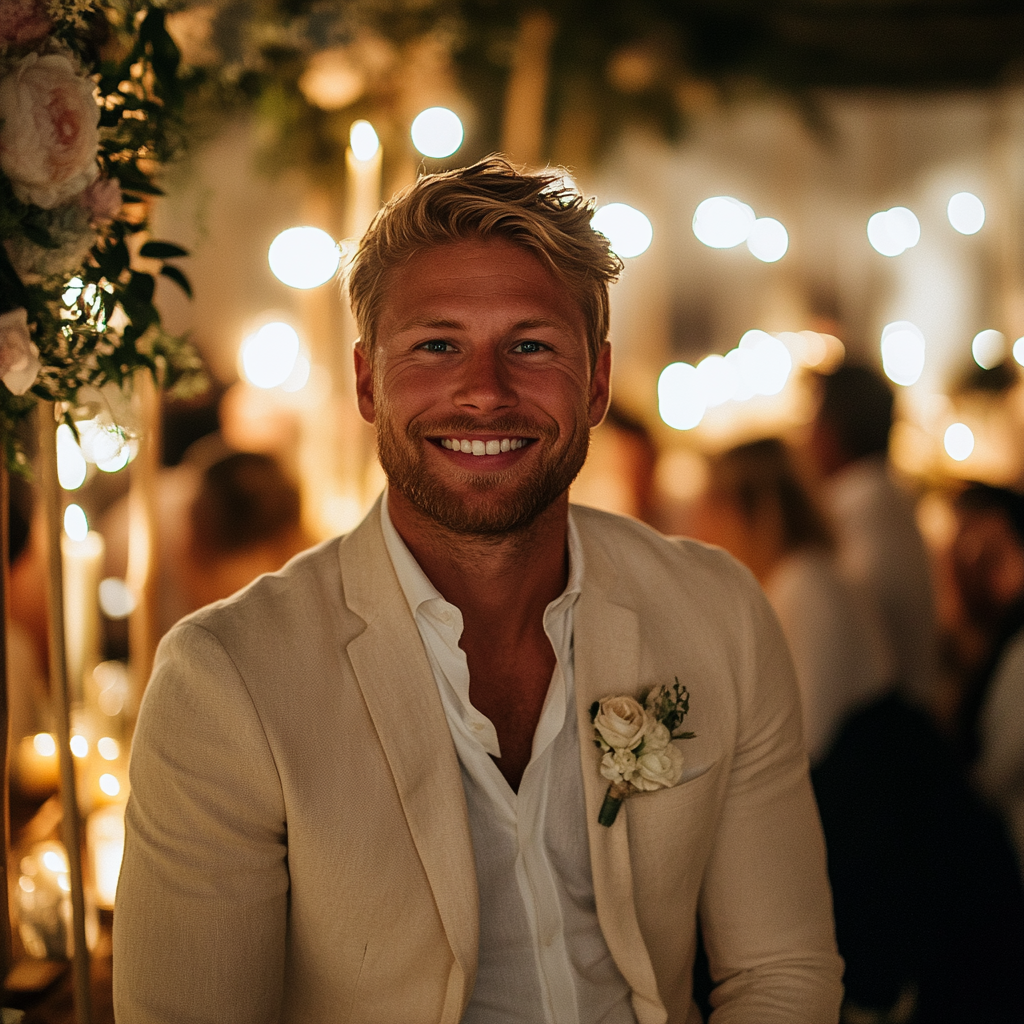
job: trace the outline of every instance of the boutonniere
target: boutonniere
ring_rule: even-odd
[[[684,757],[672,740],[693,738],[695,733],[678,731],[689,709],[689,693],[676,677],[673,687],[661,686],[648,694],[643,704],[628,696],[611,696],[595,702],[589,709],[595,732],[595,744],[602,752],[600,772],[610,783],[598,817],[599,824],[609,827],[613,824],[622,801],[632,793],[674,787],[681,779]]]

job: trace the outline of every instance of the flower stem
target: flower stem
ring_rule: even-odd
[[[601,807],[598,818],[598,824],[609,828],[614,823],[623,800],[630,790],[628,784],[618,783],[612,783],[608,789]]]

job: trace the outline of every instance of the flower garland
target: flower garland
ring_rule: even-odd
[[[157,275],[163,275],[191,294],[188,280],[173,260],[188,254],[180,246],[148,239],[149,204],[161,192],[154,180],[158,167],[183,149],[180,113],[184,97],[177,48],[165,27],[165,5],[157,0],[4,0],[0,12],[0,430],[9,467],[20,470],[26,461],[16,442],[15,425],[40,400],[66,403],[67,419],[82,387],[124,389],[137,369],[147,368],[161,386],[191,392],[204,386],[199,355],[187,340],[170,336],[162,328],[153,300]]]

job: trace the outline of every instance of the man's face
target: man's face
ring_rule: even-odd
[[[379,457],[393,490],[426,517],[457,533],[500,535],[524,528],[564,493],[586,459],[590,429],[602,419],[608,402],[610,351],[606,344],[591,374],[583,313],[564,287],[531,253],[503,240],[463,241],[422,251],[389,275],[387,296],[379,318],[372,366],[361,346],[356,349],[357,392],[361,414],[377,428]]]

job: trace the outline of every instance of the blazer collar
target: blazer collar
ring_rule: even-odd
[[[475,978],[478,950],[478,899],[473,852],[460,768],[435,681],[420,636],[386,550],[381,528],[379,500],[358,528],[340,541],[339,558],[346,603],[366,624],[365,630],[349,643],[346,651],[395,780],[398,794],[461,976],[449,985],[443,1020],[457,1021],[470,996]]]
[[[593,702],[612,695],[636,693],[640,683],[640,634],[638,613],[622,601],[624,590],[617,567],[587,528],[578,517],[587,573],[574,621],[574,672],[588,832],[597,913],[610,952],[633,993],[633,1006],[640,1024],[664,1024],[668,1015],[659,997],[655,974],[639,925],[635,907],[629,844],[629,800],[625,801],[613,826],[598,825],[598,816],[608,785],[600,775],[591,739],[593,731],[589,710]]]

